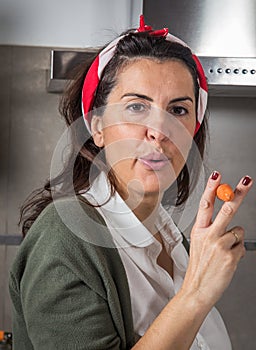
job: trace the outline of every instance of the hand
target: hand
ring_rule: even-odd
[[[235,227],[227,231],[227,228],[242,202],[252,185],[252,180],[248,177],[241,179],[235,190],[235,196],[233,200],[223,204],[213,223],[212,220],[216,192],[221,180],[221,175],[215,172],[209,179],[205,190],[201,199],[196,220],[191,233],[190,260],[188,268],[182,288],[186,293],[194,293],[205,306],[212,307],[218,300],[231,281],[238,263],[245,253],[244,242],[244,230],[240,227]]]

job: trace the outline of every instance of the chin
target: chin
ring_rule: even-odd
[[[145,196],[162,196],[164,193],[172,184],[176,179],[176,177],[171,181],[166,181],[166,176],[163,182],[162,180],[158,178],[153,181],[150,179],[144,178],[140,180],[134,180],[130,183],[129,190],[129,191],[133,191]],[[132,182],[133,184],[135,186],[132,186]]]
[[[143,169],[144,170],[139,169],[139,171],[129,171],[130,169],[125,172],[124,171],[120,172],[115,171],[116,174],[118,174],[117,178],[119,179],[118,189],[117,189],[123,198],[129,197],[133,194],[140,197],[145,196],[162,196],[165,191],[175,182],[177,177],[175,173],[173,168],[168,167],[159,171],[151,171]]]

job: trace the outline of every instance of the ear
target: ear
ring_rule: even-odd
[[[103,147],[104,145],[103,128],[102,121],[102,117],[100,116],[94,115],[92,118],[91,122],[91,126],[92,136],[95,144],[99,147]]]

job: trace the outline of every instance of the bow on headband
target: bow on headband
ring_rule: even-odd
[[[137,31],[140,32],[150,31],[150,35],[157,36],[163,36],[163,37],[167,36],[168,32],[168,28],[164,28],[159,30],[153,30],[151,26],[145,25],[144,17],[142,14],[140,17],[140,25]]]
[[[91,133],[91,117],[89,111],[91,110],[95,96],[95,93],[103,71],[106,66],[113,56],[117,45],[120,40],[127,35],[123,35],[110,42],[99,54],[95,59],[89,69],[85,78],[82,91],[82,110],[85,123],[89,132]],[[194,53],[192,56],[195,62],[197,69],[199,88],[199,95],[197,115],[197,123],[195,133],[196,134],[203,120],[207,104],[208,91],[207,82],[203,68],[197,56]],[[188,45],[178,38],[168,32],[168,28],[164,28],[159,30],[152,30],[152,26],[145,25],[143,14],[140,17],[140,27],[134,32],[149,32],[150,35],[157,36],[163,36],[167,41],[176,42],[184,46],[189,48]]]

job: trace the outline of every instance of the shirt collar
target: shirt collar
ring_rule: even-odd
[[[111,187],[108,179],[105,173],[102,171],[94,181],[90,189],[86,193],[82,194],[90,203],[100,205],[98,209],[104,217],[108,226],[111,230],[116,232],[130,245],[140,247],[144,247],[148,246],[156,241],[152,234],[148,230],[140,221],[126,204],[116,190],[113,196],[111,196]],[[162,206],[159,207],[159,215],[156,224],[157,229],[162,233],[162,228],[167,222],[172,231],[173,238],[176,243],[182,241],[181,235],[170,216]]]

